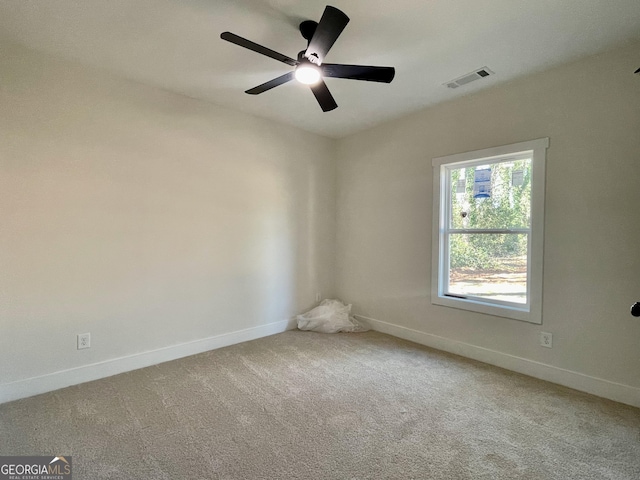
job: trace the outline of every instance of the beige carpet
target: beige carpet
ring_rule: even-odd
[[[640,410],[376,333],[330,335],[293,331],[132,372],[0,406],[0,455],[73,455],[74,479],[500,479],[640,479]]]

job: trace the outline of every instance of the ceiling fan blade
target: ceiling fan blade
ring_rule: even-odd
[[[349,21],[349,17],[341,11],[334,7],[330,6],[326,6],[325,10],[310,41],[307,49],[305,53],[305,57],[309,58],[312,63],[321,64],[325,56],[346,26]]]
[[[256,43],[234,34],[230,32],[223,32],[220,36],[222,39],[266,56],[287,64],[293,66],[295,66],[299,63],[294,59],[270,49]]]
[[[324,112],[330,111],[334,109],[338,106],[324,81],[320,79],[320,82],[310,87],[319,104],[323,111]]]
[[[257,95],[287,82],[291,81],[294,77],[294,73],[293,71],[273,79],[265,83],[248,90],[245,93],[253,95]]]
[[[392,81],[395,75],[395,69],[392,67],[366,66],[360,65],[330,64],[324,63],[321,66],[323,76],[330,77],[389,83]]]

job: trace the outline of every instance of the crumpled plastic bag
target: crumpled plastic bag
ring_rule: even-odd
[[[357,332],[367,330],[359,324],[354,317],[350,316],[351,304],[347,305],[338,300],[332,299],[325,299],[318,306],[307,312],[295,317],[298,325],[298,329],[303,330],[325,333],[352,332]]]

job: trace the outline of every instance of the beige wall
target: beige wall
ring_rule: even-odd
[[[640,387],[640,320],[630,317],[629,306],[640,297],[640,77],[632,72],[640,66],[640,45],[636,44],[434,107],[341,140],[338,144],[337,264],[337,293],[353,304],[356,313],[432,335],[629,386]],[[547,158],[543,322],[541,326],[431,304],[432,158],[539,138],[551,137]],[[553,332],[553,349],[539,347],[539,331]]]
[[[316,291],[332,296],[335,228],[335,142],[312,134],[124,80],[5,44],[0,49],[0,348],[0,388],[7,383],[289,319],[315,303]],[[92,348],[76,351],[76,334],[91,332]]]
[[[639,44],[546,72],[429,109],[336,142],[291,128],[121,79],[9,45],[1,45],[0,62],[0,394],[2,385],[285,320],[314,304],[316,291],[354,303],[354,312],[418,332],[633,387],[640,387],[640,322],[628,314],[629,305],[640,298],[640,77],[631,74],[640,65]],[[432,157],[550,136],[547,165],[543,321],[540,326],[430,304]],[[92,349],[76,351],[76,333],[92,334]],[[554,349],[538,347],[539,331],[553,332]]]

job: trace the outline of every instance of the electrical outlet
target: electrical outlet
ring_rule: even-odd
[[[544,347],[551,348],[552,348],[552,333],[542,332],[540,334],[540,345]]]
[[[91,344],[90,333],[86,333],[84,334],[78,334],[77,337],[77,348],[78,350],[83,349],[90,348]]]

